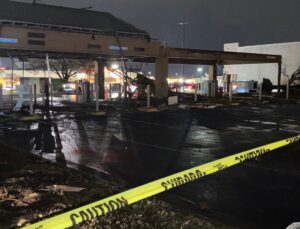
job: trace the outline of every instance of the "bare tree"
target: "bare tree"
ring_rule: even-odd
[[[77,60],[71,59],[51,59],[49,62],[50,66],[50,70],[56,74],[61,80],[65,81],[69,81],[72,76],[76,75],[80,71],[83,66],[89,66],[86,61]],[[32,70],[45,70],[47,67],[45,60],[37,59],[34,59],[30,60],[30,63]]]
[[[298,68],[294,73],[293,73],[290,79],[290,84],[296,85],[300,85],[300,64]]]
[[[59,60],[51,60],[50,63],[50,70],[57,74],[60,79],[65,81],[69,81],[70,78],[78,73],[83,64],[83,63],[78,60],[63,59]]]
[[[291,74],[288,74],[287,72],[287,68],[288,68],[287,64],[283,64],[282,70],[282,74],[287,78],[290,85],[294,85],[295,86],[300,85],[300,65],[299,65],[297,70]]]

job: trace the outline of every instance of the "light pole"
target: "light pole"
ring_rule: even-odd
[[[202,76],[203,68],[202,67],[198,67],[197,70],[198,74],[199,72],[200,77],[199,84],[196,85],[198,85],[198,89],[200,92],[201,95],[202,87]]]
[[[181,22],[177,23],[182,27],[182,41],[181,48],[183,49],[185,45],[185,35],[186,25],[188,25],[188,22]],[[184,76],[184,69],[185,71],[184,67],[184,64],[182,64],[182,76]]]

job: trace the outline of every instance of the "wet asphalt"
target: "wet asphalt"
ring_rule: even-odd
[[[196,109],[186,110],[174,109],[158,112],[131,112],[117,111],[109,112],[107,116],[100,116],[96,118],[80,118],[74,113],[67,115],[61,114],[55,117],[56,129],[52,127],[47,130],[47,124],[33,124],[30,128],[39,131],[44,128],[44,138],[34,143],[35,151],[44,151],[44,156],[68,164],[77,165],[78,168],[88,168],[109,175],[120,184],[132,187],[208,162],[239,152],[299,134],[300,130],[300,104],[276,105],[228,107],[219,107],[211,109]],[[249,161],[178,188],[168,194],[176,198],[185,200],[194,206],[193,210],[201,213],[239,228],[284,228],[294,222],[300,221],[300,164],[300,143],[277,150],[256,160]],[[57,149],[57,140],[61,141],[61,148]],[[53,137],[51,141],[46,135],[50,132]],[[48,144],[56,146],[46,148]]]
[[[253,107],[225,108],[186,110],[175,110],[149,113],[141,112],[122,112],[95,120],[82,120],[62,121],[58,123],[63,147],[63,152],[67,161],[72,161],[84,166],[109,173],[119,182],[133,187],[158,178],[251,148],[273,142],[288,137],[300,134],[300,122],[298,118],[300,113],[300,104],[296,105]],[[193,202],[198,209],[203,213],[239,227],[252,228],[284,228],[291,223],[300,220],[300,214],[298,210],[300,202],[300,154],[300,143],[276,151],[257,160],[251,161],[176,189],[171,194]]]

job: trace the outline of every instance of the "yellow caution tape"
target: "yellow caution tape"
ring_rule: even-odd
[[[24,229],[56,229],[72,227],[81,223],[109,213],[121,208],[158,194],[206,176],[243,162],[247,160],[255,158],[269,152],[296,142],[300,141],[300,134],[298,136],[279,141],[249,150],[230,156],[199,166],[160,179],[149,183],[112,196],[76,209],[67,212],[28,226]]]

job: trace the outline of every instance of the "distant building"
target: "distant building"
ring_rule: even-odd
[[[238,52],[257,53],[265,53],[269,54],[282,55],[283,61],[282,67],[283,71],[286,70],[287,75],[290,75],[297,70],[300,63],[300,42],[290,42],[288,43],[284,43],[268,44],[249,46],[239,46],[239,43],[232,43],[224,44],[224,51]],[[224,72],[229,74],[236,75],[238,81],[246,81],[251,80],[260,81],[264,78],[270,79],[273,84],[277,86],[277,64],[258,64],[256,65],[228,65],[224,67]],[[286,85],[287,79],[283,74],[282,76],[281,83]]]

